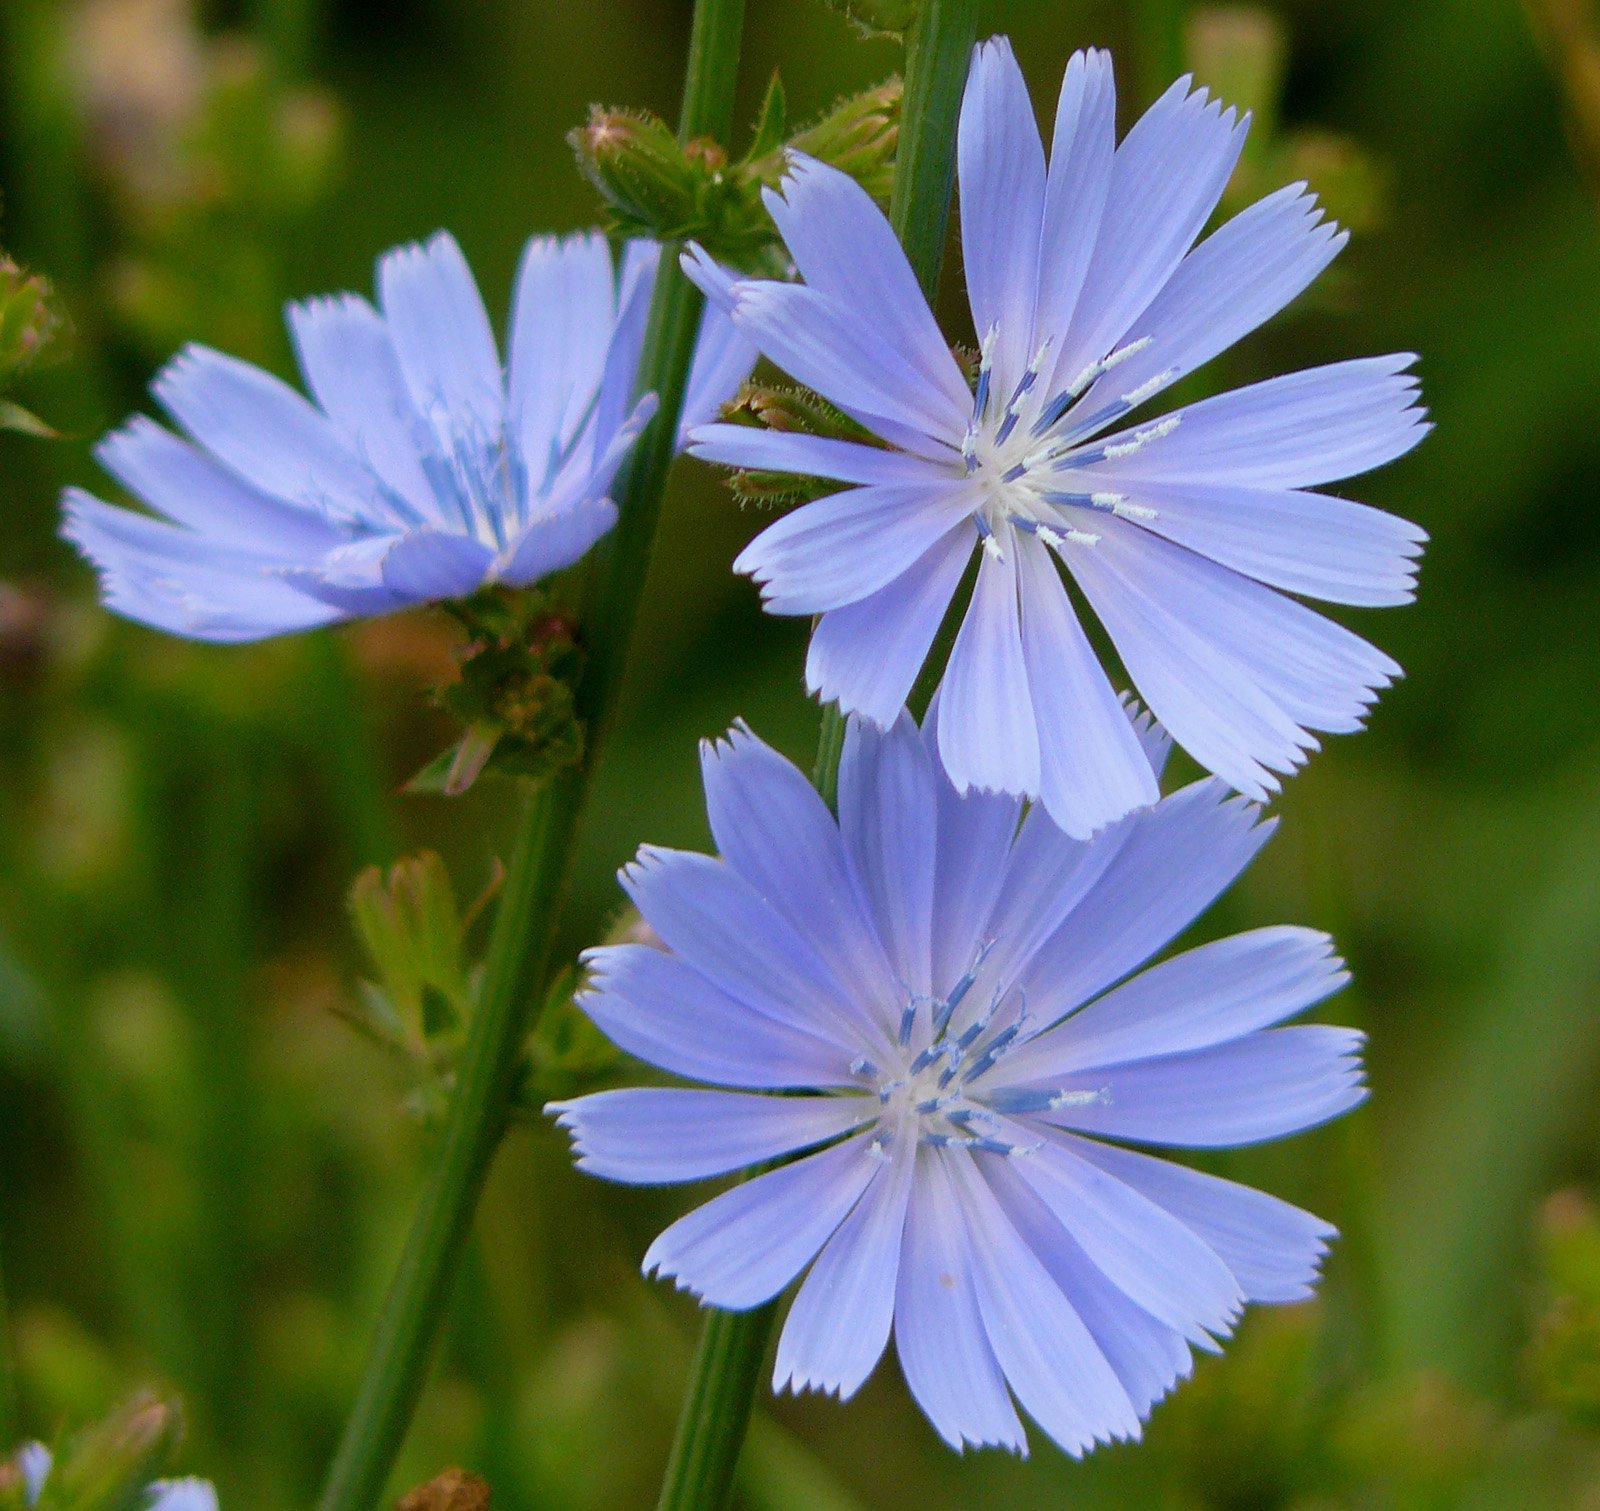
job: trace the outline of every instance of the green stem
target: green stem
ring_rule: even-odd
[[[652,546],[700,311],[699,295],[683,280],[672,246],[664,248],[640,366],[639,389],[656,391],[660,405],[616,491],[620,521],[594,564],[594,587],[585,621],[591,653],[578,698],[589,740],[583,765],[550,778],[529,796],[493,925],[484,979],[471,1023],[438,1155],[376,1328],[362,1383],[320,1502],[321,1511],[368,1511],[378,1503],[423,1386],[432,1347],[489,1167],[502,1134],[521,1054],[549,973],[554,930],[589,784],[618,697],[625,655]],[[680,136],[729,135],[745,0],[696,0]]]
[[[717,1309],[709,1310],[691,1369],[692,1388],[686,1397],[656,1511],[718,1511],[726,1504],[748,1426],[776,1311],[776,1302],[739,1313]]]
[[[906,37],[905,95],[890,219],[931,303],[938,285],[953,178],[956,126],[977,23],[976,0],[926,0]],[[656,1511],[721,1511],[727,1503],[778,1309],[777,1301],[742,1312],[709,1309],[693,1365]],[[812,783],[833,807],[846,722],[834,704],[824,708]]]

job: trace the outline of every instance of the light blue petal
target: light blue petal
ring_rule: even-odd
[[[1107,520],[1093,553],[1102,570],[1125,587],[1133,582],[1142,598],[1161,606],[1166,622],[1178,627],[1193,644],[1210,640],[1214,653],[1247,679],[1298,728],[1343,733],[1359,729],[1379,692],[1401,673],[1391,658],[1342,626],[1278,592],[1121,520]]]
[[[1140,479],[1236,484],[1253,487],[1295,489],[1328,483],[1370,470],[1411,450],[1431,428],[1418,401],[1419,381],[1406,371],[1417,359],[1412,353],[1334,363],[1281,376],[1221,394],[1174,412],[1176,428],[1127,456],[1095,466],[1081,474],[1096,488],[1133,492]],[[1106,445],[1126,444],[1134,432],[1130,429],[1104,437]]]
[[[895,1345],[907,1386],[940,1435],[952,1447],[995,1445],[1026,1454],[1026,1439],[983,1325],[972,1275],[972,1238],[942,1157],[930,1146],[917,1150],[914,1189],[906,1219],[894,1321]]]
[[[336,610],[293,589],[275,574],[272,564],[257,554],[208,542],[195,532],[109,506],[77,489],[68,489],[63,498],[62,535],[76,546],[99,571],[103,601],[115,612],[162,630],[190,638],[227,643],[249,641],[326,624],[339,616]]]
[[[95,447],[95,456],[103,468],[151,508],[222,547],[238,547],[279,558],[315,557],[338,543],[343,536],[319,513],[261,492],[210,457],[143,416],[134,416],[121,428],[106,435]]]
[[[383,556],[381,566],[382,580],[403,602],[422,603],[468,596],[485,582],[494,554],[488,546],[466,536],[416,529],[399,537]]]
[[[692,284],[702,292],[709,304],[731,316],[741,278],[720,264],[698,243],[690,241],[679,259],[680,268]]]
[[[255,367],[205,347],[190,344],[152,382],[152,392],[182,428],[204,448],[255,488],[338,522],[382,523],[389,514],[380,501],[380,484],[328,419],[285,383]]]
[[[386,323],[370,304],[352,294],[291,303],[286,314],[300,367],[311,394],[342,434],[350,448],[397,497],[385,511],[394,523],[424,522],[445,523],[445,516],[420,461],[420,449],[431,442],[405,383]]]
[[[1397,516],[1346,499],[1295,490],[1141,479],[1130,485],[1130,499],[1150,513],[1139,517],[1142,527],[1271,587],[1329,601],[1366,606],[1394,606],[1414,598],[1417,560],[1427,536],[1424,530]]]
[[[1074,841],[1037,805],[1025,817],[1002,873],[1002,884],[984,931],[991,948],[970,1005],[972,1017],[983,1011],[992,993],[1009,991],[1020,975],[1029,979],[1028,963],[1086,897],[1091,897],[1125,842],[1132,821],[1101,833],[1093,842]],[[1028,1004],[1030,1017],[1038,1012],[1030,994]]]
[[[630,1184],[687,1182],[724,1174],[838,1137],[876,1116],[877,1100],[863,1096],[776,1097],[736,1092],[667,1088],[629,1088],[548,1104],[546,1109],[571,1136],[578,1166],[604,1178]]]
[[[1134,730],[1080,626],[1054,562],[1042,543],[1019,542],[1022,645],[1031,700],[1039,732],[1041,799],[1055,822],[1069,835],[1083,839],[1132,810],[1154,803],[1160,795],[1156,777]]]
[[[1062,1107],[1039,1115],[1044,1120],[1075,1131],[1140,1142],[1189,1147],[1231,1147],[1279,1137],[1321,1124],[1357,1105],[1365,1098],[1359,1056],[1363,1035],[1349,1029],[1314,1025],[1269,1029],[1204,1050],[1085,1072],[1082,1089],[1105,1091],[1102,1101]]]
[[[654,283],[662,253],[658,245],[646,238],[626,242],[616,298],[616,320],[594,407],[593,442],[596,451],[608,446],[635,406],[637,383]]]
[[[219,1511],[216,1491],[210,1483],[196,1478],[157,1481],[148,1487],[149,1500],[144,1511]]]
[[[1108,529],[1094,545],[1063,544],[1062,553],[1068,567],[1109,634],[1139,693],[1179,744],[1203,765],[1249,796],[1263,801],[1278,789],[1277,774],[1293,772],[1319,744],[1220,644],[1215,620],[1198,625],[1179,619],[1173,610],[1184,607],[1151,591],[1147,574],[1126,550],[1104,550]]]
[[[592,949],[582,957],[591,975],[578,1003],[602,1031],[624,1050],[677,1075],[724,1085],[776,1090],[797,1087],[846,1087],[860,1084],[849,1070],[850,1057],[836,1044],[737,1002],[676,956],[645,945],[621,945]]]
[[[1228,1266],[1190,1229],[1154,1201],[1077,1156],[1069,1140],[1048,1137],[1026,1157],[1006,1162],[1005,1170],[1027,1185],[1087,1256],[1130,1301],[1193,1343],[1206,1343],[1206,1335],[1223,1336],[1231,1332],[1245,1299]]]
[[[851,865],[904,990],[923,997],[932,993],[932,920],[937,811],[934,770],[913,719],[905,712],[889,731],[881,731],[866,721],[851,720],[847,726],[838,779],[839,826]]]
[[[863,600],[915,565],[944,535],[973,511],[975,492],[964,479],[870,486],[848,490],[803,504],[768,527],[735,558],[734,569],[758,580],[765,608],[775,614],[808,614],[824,612]]]
[[[883,727],[893,722],[905,702],[972,555],[972,536],[964,526],[957,526],[886,586],[855,603],[822,614],[812,635],[806,663],[806,687],[826,701],[836,701],[845,714],[858,714]]]
[[[937,835],[933,906],[934,987],[943,998],[975,964],[980,948],[992,938],[988,926],[1017,832],[1022,803],[1015,795],[975,792],[960,796],[949,781],[937,756],[937,720],[938,696],[936,692],[920,731],[936,775]]]
[[[1143,704],[1131,693],[1123,692],[1121,700],[1150,766],[1159,784],[1171,754],[1172,738]]]
[[[718,1196],[668,1227],[652,1244],[643,1261],[643,1271],[669,1277],[710,1304],[740,1311],[769,1301],[791,1282],[845,1219],[870,1184],[884,1173],[884,1162],[870,1154],[866,1136],[861,1136],[754,1178]]]
[[[735,285],[732,313],[735,324],[761,351],[794,379],[815,390],[881,436],[918,454],[959,464],[959,450],[970,415],[970,407],[957,418],[947,398],[893,348],[877,339],[872,329],[873,312],[846,305],[813,287],[749,280]]]
[[[797,1293],[779,1337],[772,1389],[819,1390],[847,1399],[861,1387],[876,1365],[888,1341],[899,1273],[901,1245],[916,1158],[914,1142],[896,1149],[884,1174],[874,1181],[823,1248]]]
[[[551,453],[563,449],[591,413],[605,364],[616,316],[616,286],[611,253],[604,236],[596,231],[561,237],[532,237],[524,248],[513,291],[507,367],[507,426],[536,484],[544,476]],[[636,349],[627,374],[630,388],[637,363]]]
[[[869,321],[875,338],[893,351],[900,364],[926,387],[943,429],[963,430],[971,414],[972,397],[889,221],[866,192],[849,174],[792,151],[779,191],[766,191],[763,198],[805,283],[861,321]]]
[[[361,537],[331,551],[311,567],[280,569],[279,575],[293,588],[333,606],[346,616],[363,616],[390,612],[409,603],[383,577],[383,561],[401,537],[394,535]]]
[[[515,587],[525,587],[580,560],[615,524],[618,510],[610,500],[601,498],[532,521],[511,539],[494,563],[492,573],[494,579]]]
[[[41,1442],[28,1442],[17,1452],[16,1460],[23,1477],[25,1494],[30,1506],[37,1502],[53,1465],[53,1457],[50,1450]]]
[[[1044,213],[1046,170],[1043,148],[1027,87],[1007,39],[996,36],[975,48],[960,113],[958,144],[961,237],[967,289],[976,333],[982,343],[993,330],[994,384],[1002,403],[1011,392],[1029,363],[1039,276],[1041,226]]]
[[[690,431],[714,419],[749,376],[758,356],[757,348],[739,332],[726,312],[708,302],[699,325],[695,351],[688,376],[680,415],[677,446],[680,451],[688,447]]]
[[[689,451],[695,456],[731,467],[771,471],[831,479],[854,484],[904,484],[947,480],[948,474],[923,460],[895,450],[797,432],[769,431],[746,425],[720,423],[699,426],[690,439]]]
[[[1238,876],[1272,832],[1276,821],[1259,822],[1259,809],[1231,796],[1220,781],[1200,781],[1172,794],[1151,810],[1131,816],[1118,831],[1093,843],[1115,842],[1118,850],[1092,889],[1033,957],[1021,979],[1033,1017],[1041,1025],[1052,1023],[1133,970],[1184,929]]]
[[[1301,927],[1271,927],[1251,931],[1194,948],[1147,970],[1006,1055],[991,1077],[995,1085],[1039,1082],[1130,1061],[1206,1048],[1285,1020],[1344,987],[1349,978],[1327,935]]]
[[[1230,1267],[1248,1301],[1283,1304],[1308,1299],[1335,1228],[1315,1216],[1263,1192],[1157,1158],[1085,1140],[1072,1141],[1079,1155],[1149,1197],[1193,1229]]]
[[[1115,146],[1116,89],[1110,55],[1101,49],[1076,52],[1069,61],[1058,100],[1045,195],[1043,231],[1039,243],[1038,299],[1034,327],[1035,342],[1051,337],[1059,346],[1070,326],[1098,236],[1110,182]]]
[[[984,1172],[1008,1219],[1072,1304],[1100,1351],[1104,1354],[1140,1417],[1144,1419],[1152,1405],[1192,1372],[1193,1356],[1182,1334],[1159,1321],[1128,1298],[1087,1255],[1024,1182],[1015,1162],[992,1162]],[[1207,1349],[1212,1346],[1209,1335],[1203,1335]]]
[[[1025,1410],[1065,1452],[1077,1458],[1098,1442],[1139,1437],[1139,1416],[1118,1378],[1069,1300],[1011,1223],[967,1150],[949,1149],[941,1152],[966,1216],[972,1244],[974,1285],[987,1335],[1008,1384]]]
[[[852,1059],[861,1054],[878,1055],[884,1047],[883,1030],[873,1004],[861,1004],[832,973],[809,942],[731,866],[707,856],[646,846],[622,873],[623,885],[645,918],[670,948],[733,997],[808,1033],[836,1040]]]
[[[701,743],[701,764],[708,818],[717,847],[726,862],[807,942],[856,1002],[879,1009],[885,1023],[897,1023],[900,987],[849,866],[838,823],[808,779],[794,765],[737,724],[723,741]]]
[[[1142,314],[1175,271],[1212,213],[1236,164],[1248,126],[1201,90],[1192,92],[1188,76],[1176,82],[1139,120],[1116,150],[1097,242],[1068,335],[1058,349],[1052,392],[1066,386],[1087,366],[1109,355],[1124,339],[1144,336]]]
[[[976,588],[956,640],[942,684],[938,723],[938,743],[944,769],[959,792],[972,787],[1030,795],[1038,793],[1040,770],[1039,744],[1021,639],[1016,553],[1013,549],[1000,559],[984,552],[980,560]]]
[[[1152,338],[1151,343],[1099,379],[1081,401],[1085,413],[1094,413],[1129,393],[1141,394],[1141,402],[1214,357],[1279,312],[1326,268],[1349,238],[1323,218],[1315,197],[1299,182],[1285,187],[1238,214],[1189,253],[1137,322]]]
[[[458,244],[443,230],[424,243],[395,248],[381,258],[378,270],[380,301],[399,363],[418,412],[432,419],[442,414],[467,417],[482,438],[501,434],[506,398],[495,340],[479,291]]]
[[[547,484],[544,494],[534,504],[534,519],[551,517],[599,499],[608,492],[622,463],[658,407],[657,396],[652,392],[640,396],[632,410],[609,434],[596,452],[587,455],[581,446]],[[597,425],[594,436],[600,438]]]

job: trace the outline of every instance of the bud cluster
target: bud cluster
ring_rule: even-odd
[[[64,323],[49,280],[37,274],[29,274],[6,254],[0,251],[0,389],[5,387],[49,355],[63,333]],[[55,434],[41,419],[9,400],[0,400],[0,428],[47,437]]]
[[[774,77],[749,152],[734,162],[722,145],[703,137],[682,144],[662,120],[650,114],[592,106],[589,121],[568,135],[581,170],[596,187],[608,209],[611,228],[620,235],[699,241],[721,262],[749,271],[782,272],[783,253],[760,192],[779,183],[788,150],[801,151],[852,175],[878,200],[888,200],[900,114],[901,85],[896,79],[842,101],[815,124],[790,135],[782,86]]]
[[[438,690],[435,699],[467,726],[463,738],[412,779],[407,790],[457,796],[469,789],[486,769],[537,779],[580,762],[584,749],[583,729],[576,712],[575,687],[583,660],[570,621],[551,611],[539,594],[491,588],[447,606],[463,624],[470,637],[459,653],[459,676]]]

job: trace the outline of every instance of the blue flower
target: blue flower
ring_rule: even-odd
[[[735,564],[759,581],[770,612],[820,616],[806,667],[811,690],[884,726],[894,721],[978,545],[977,584],[944,673],[938,744],[955,784],[1039,797],[1068,833],[1081,837],[1158,795],[1060,576],[1057,559],[1101,622],[1144,700],[1185,750],[1241,792],[1264,800],[1317,743],[1311,731],[1350,731],[1400,668],[1382,652],[1283,594],[1381,606],[1410,600],[1423,530],[1367,506],[1305,490],[1370,469],[1409,450],[1426,431],[1408,354],[1337,363],[1252,385],[1146,420],[1132,412],[1276,313],[1310,283],[1345,243],[1301,183],[1273,193],[1194,246],[1235,165],[1248,124],[1179,80],[1116,147],[1111,59],[1102,51],[1076,54],[1066,71],[1048,168],[1024,82],[1006,42],[996,38],[977,49],[959,125],[960,214],[967,287],[981,352],[974,392],[947,346],[886,220],[847,176],[799,156],[768,204],[805,284],[733,279],[696,249],[685,267],[768,357],[882,438],[885,447],[712,424],[691,436],[695,453],[728,465],[818,476],[854,486],[801,507],[760,533]]]
[[[939,767],[932,733],[903,714],[887,732],[852,718],[841,763],[837,822],[796,768],[741,728],[702,754],[709,818],[722,858],[645,847],[622,881],[665,948],[629,943],[590,951],[584,1010],[619,1046],[667,1071],[730,1089],[623,1089],[552,1104],[585,1170],[624,1183],[686,1182],[799,1155],[714,1198],[662,1232],[643,1262],[715,1306],[742,1310],[772,1299],[807,1268],[778,1343],[775,1386],[853,1394],[893,1336],[909,1388],[947,1442],[1027,1447],[1011,1396],[1067,1452],[1137,1433],[1148,1410],[1235,1321],[1244,1303],[1306,1298],[1333,1229],[1275,1198],[1120,1145],[1220,1147],[1274,1138],[1325,1121],[1360,1102],[1359,1033],[1328,1026],[1276,1027],[1347,980],[1326,936],[1302,928],[1264,928],[1191,949],[1139,974],[1131,973],[1202,911],[1256,853],[1273,826],[1217,779],[1202,780],[1080,842],[1011,796],[958,792]],[[1139,749],[1153,743],[1148,729],[1130,725]]]
[[[605,238],[595,233],[529,241],[518,273],[505,371],[477,288],[457,243],[442,231],[425,244],[393,249],[378,262],[379,309],[351,294],[292,304],[288,323],[312,402],[256,367],[201,346],[188,347],[157,377],[152,391],[188,441],[139,415],[103,439],[96,452],[104,468],[158,516],[108,506],[77,488],[66,492],[63,531],[99,569],[107,606],[145,624],[196,639],[242,642],[470,593],[489,582],[523,587],[578,560],[617,518],[607,492],[619,465],[656,406],[653,394],[634,402],[633,392],[658,249],[646,241],[628,243],[618,279]],[[718,311],[704,322],[684,411],[686,425],[713,414],[747,373],[755,353]]]
[[[140,1511],[219,1511],[215,1488],[208,1482],[194,1478],[152,1482],[146,1489]],[[54,1464],[52,1452],[41,1442],[29,1442],[15,1454],[15,1462],[22,1477],[26,1503],[31,1507],[38,1503]]]

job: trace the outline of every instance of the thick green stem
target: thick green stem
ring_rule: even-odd
[[[549,779],[528,798],[491,936],[487,965],[433,1171],[379,1319],[363,1380],[320,1503],[322,1511],[368,1511],[378,1503],[425,1380],[428,1361],[489,1167],[502,1133],[521,1053],[549,974],[553,935],[589,783],[617,701],[626,651],[648,565],[700,311],[700,298],[678,271],[674,246],[663,250],[640,367],[639,388],[658,394],[658,411],[615,490],[620,522],[595,560],[585,626],[590,654],[578,699],[589,737],[583,765]],[[745,0],[696,0],[680,135],[726,137],[730,128]]]
[[[931,303],[938,285],[953,179],[956,125],[976,29],[976,0],[926,0],[907,33],[904,105],[890,220]],[[708,1310],[664,1478],[657,1511],[721,1511],[727,1504],[777,1313],[777,1301],[744,1312]],[[812,782],[832,808],[835,804],[845,722],[835,705],[823,712]]]
[[[686,1397],[656,1511],[719,1511],[727,1502],[758,1389],[777,1306],[771,1303],[751,1311],[737,1312],[714,1309],[708,1313],[691,1369],[692,1388]]]

